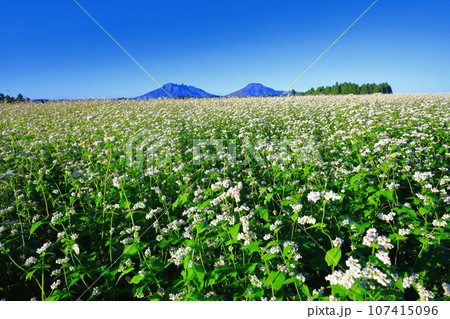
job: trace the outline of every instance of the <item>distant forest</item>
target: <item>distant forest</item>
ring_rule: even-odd
[[[336,82],[335,85],[326,87],[322,86],[316,89],[312,88],[305,92],[295,92],[295,90],[291,90],[291,95],[335,95],[356,94],[360,95],[369,94],[379,93],[386,94],[392,94],[393,92],[391,87],[388,83],[374,84],[376,83],[359,85],[358,84],[345,82],[341,84]]]
[[[18,94],[18,96],[16,97],[12,97],[8,95],[4,95],[3,93],[0,93],[0,103],[12,103],[19,102],[30,101],[30,99],[29,98],[25,98],[22,94]]]

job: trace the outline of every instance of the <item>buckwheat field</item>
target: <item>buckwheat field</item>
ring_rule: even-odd
[[[0,105],[0,299],[15,300],[450,300],[449,256],[450,178],[450,94],[396,95],[158,100],[88,100]]]

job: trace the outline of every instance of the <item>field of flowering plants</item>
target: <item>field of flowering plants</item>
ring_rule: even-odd
[[[0,105],[0,299],[17,300],[450,300],[449,245],[450,224],[450,94],[397,95],[159,100],[90,100]]]

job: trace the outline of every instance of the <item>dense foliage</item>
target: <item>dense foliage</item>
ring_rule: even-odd
[[[0,122],[0,297],[9,300],[132,300],[428,300],[450,300],[449,263],[450,172],[450,95],[378,95],[374,96],[333,96],[230,99],[119,101],[68,101],[1,105]]]
[[[24,98],[22,94],[19,93],[17,97],[12,97],[8,95],[5,96],[3,93],[0,93],[0,103],[12,103],[29,101],[31,99],[27,98]]]
[[[305,92],[301,92],[297,93],[294,89],[291,93],[291,95],[344,95],[349,94],[360,95],[358,94],[364,95],[377,93],[388,94],[392,94],[393,92],[391,87],[388,83],[374,84],[376,83],[359,85],[358,84],[345,82],[340,84],[336,82],[336,84],[332,86],[321,86],[316,89],[312,88]]]

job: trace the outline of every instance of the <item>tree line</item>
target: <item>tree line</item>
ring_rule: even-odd
[[[12,97],[9,95],[5,95],[2,93],[0,93],[0,103],[12,103],[30,101],[30,99],[29,98],[25,98],[22,94],[18,93],[17,97]]]
[[[336,82],[336,84],[332,86],[321,86],[316,89],[312,88],[305,92],[297,92],[294,90],[291,91],[291,95],[339,95],[352,94],[359,95],[379,93],[386,94],[392,94],[393,92],[391,86],[387,83],[376,84],[374,83],[359,85],[354,83],[348,82],[340,83]]]

